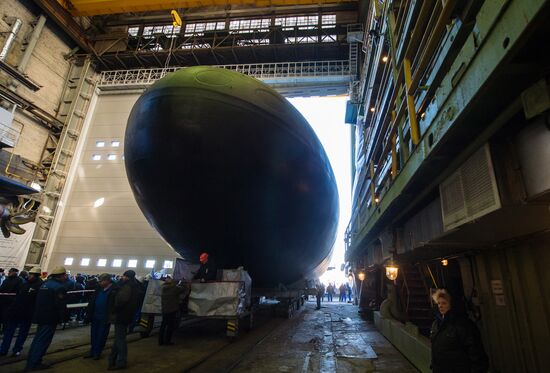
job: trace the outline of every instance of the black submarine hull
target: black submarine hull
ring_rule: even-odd
[[[255,285],[263,287],[294,283],[307,278],[322,264],[327,263],[334,243],[338,221],[338,194],[332,169],[322,146],[306,120],[289,102],[269,87],[255,79],[233,71],[208,67],[193,67],[180,70],[163,78],[146,91],[138,100],[131,111],[125,135],[125,162],[128,178],[137,202],[148,221],[184,259],[196,262],[201,252],[208,252],[218,268],[232,268],[243,266],[250,274]]]

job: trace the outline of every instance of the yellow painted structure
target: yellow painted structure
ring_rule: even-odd
[[[202,7],[223,7],[228,5],[253,6],[259,7],[280,6],[297,5],[320,4],[335,4],[347,2],[357,2],[357,0],[261,0],[259,1],[247,0],[150,0],[56,0],[74,16],[90,16],[106,14],[110,14],[134,12],[143,12],[160,10],[179,9]]]

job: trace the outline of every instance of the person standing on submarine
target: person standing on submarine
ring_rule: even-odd
[[[198,272],[194,275],[193,280],[199,280],[200,282],[215,281],[217,276],[217,270],[213,262],[209,260],[209,253],[202,253],[199,258],[200,264],[201,262]]]

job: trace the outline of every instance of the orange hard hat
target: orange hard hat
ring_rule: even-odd
[[[201,253],[199,259],[201,263],[202,263],[208,260],[208,253]]]

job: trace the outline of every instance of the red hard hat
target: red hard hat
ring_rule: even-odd
[[[206,253],[202,253],[199,258],[200,262],[203,262],[207,260],[208,258],[208,254]]]

